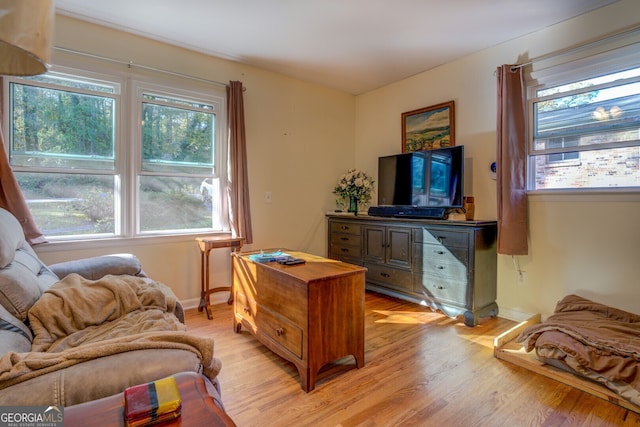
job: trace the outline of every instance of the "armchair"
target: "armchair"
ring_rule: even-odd
[[[220,362],[213,357],[213,339],[190,336],[186,331],[183,308],[170,288],[147,277],[136,257],[129,254],[116,254],[60,263],[46,266],[24,238],[21,226],[13,215],[0,208],[0,405],[72,405],[120,393],[128,386],[148,382],[184,371],[192,371],[203,375],[207,389],[222,408],[217,379]],[[49,347],[40,345],[43,331],[56,343]]]

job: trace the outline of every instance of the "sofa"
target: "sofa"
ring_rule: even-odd
[[[55,405],[70,406],[114,395],[133,385],[146,383],[181,372],[196,372],[204,378],[207,391],[222,408],[217,377],[221,362],[213,356],[213,338],[192,336],[186,330],[182,305],[168,286],[152,280],[144,272],[138,259],[130,254],[108,255],[46,266],[25,240],[21,226],[14,216],[4,209],[0,209],[0,405]]]

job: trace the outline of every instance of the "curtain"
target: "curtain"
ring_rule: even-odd
[[[31,245],[48,242],[36,225],[34,220],[30,212],[18,183],[10,167],[9,158],[5,148],[3,132],[0,126],[0,207],[5,209],[13,214],[18,220],[22,226],[25,238]],[[1,102],[3,94],[2,91],[3,83],[2,78],[0,78],[0,106],[4,103]],[[2,123],[3,112],[0,107],[0,123]]]
[[[244,238],[247,245],[253,242],[250,210],[246,144],[242,81],[231,81],[227,89],[227,106],[229,141],[229,165],[228,200],[231,231],[234,237],[239,236]]]
[[[497,135],[497,171],[498,235],[497,250],[498,254],[515,255],[528,255],[527,228],[528,230],[525,169],[526,160],[525,95],[522,68],[509,65],[503,65],[497,69],[498,86]]]

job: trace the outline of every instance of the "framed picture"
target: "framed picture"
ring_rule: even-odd
[[[408,152],[453,146],[455,145],[455,118],[454,101],[447,102],[420,109],[402,113],[402,152]]]

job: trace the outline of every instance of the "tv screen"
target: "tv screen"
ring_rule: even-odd
[[[426,151],[418,151],[382,157],[379,158],[378,173],[378,206],[404,206],[450,208],[462,208],[463,202],[464,146],[454,146]]]

